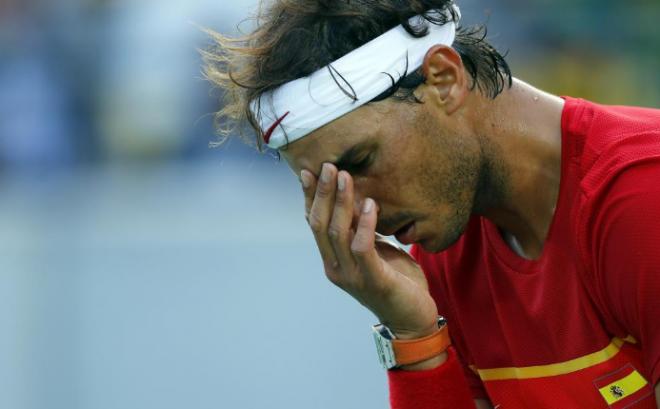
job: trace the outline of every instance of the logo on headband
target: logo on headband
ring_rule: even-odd
[[[266,144],[269,144],[272,135],[275,130],[290,113],[290,111],[288,111],[275,122],[264,134],[263,138]]]

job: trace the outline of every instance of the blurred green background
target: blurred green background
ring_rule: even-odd
[[[211,113],[218,109],[218,93],[201,79],[201,60],[196,50],[208,44],[198,25],[230,34],[255,6],[255,1],[0,0],[0,408],[34,409],[297,408],[382,408],[387,406],[386,378],[376,361],[369,328],[374,318],[354,301],[327,282],[302,215],[302,202],[295,177],[271,155],[258,155],[235,139],[217,150],[207,147],[214,139]],[[492,42],[505,52],[516,76],[553,93],[582,97],[599,102],[660,107],[660,1],[459,0],[466,24],[487,22]]]

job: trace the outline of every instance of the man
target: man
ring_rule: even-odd
[[[255,33],[235,41],[216,35],[220,49],[206,54],[208,77],[226,91],[227,104],[218,117],[238,123],[249,121],[257,133],[257,144],[277,149],[300,178],[304,190],[306,215],[322,256],[327,277],[376,314],[382,324],[374,329],[380,356],[389,373],[391,406],[399,408],[655,408],[660,396],[660,228],[660,110],[602,106],[581,100],[552,96],[512,77],[506,63],[477,30],[456,29],[461,13],[451,1],[279,1],[262,10]],[[395,235],[399,242],[412,245],[412,257],[383,241],[379,235]]]

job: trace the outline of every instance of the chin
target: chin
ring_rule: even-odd
[[[439,237],[434,237],[422,240],[417,243],[427,252],[432,253],[438,253],[443,251],[447,249],[453,245],[459,240],[465,230],[463,228],[452,233],[448,233],[443,236]]]
[[[424,250],[425,251],[429,253],[438,253],[443,251],[450,246],[448,246],[443,245],[436,240],[430,239],[432,240],[426,240],[419,242],[419,244]]]

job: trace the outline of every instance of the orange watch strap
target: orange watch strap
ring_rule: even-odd
[[[409,365],[429,359],[442,353],[449,347],[451,343],[448,332],[447,325],[444,325],[434,333],[426,337],[412,340],[402,340],[398,339],[392,340],[392,345],[397,365]]]

